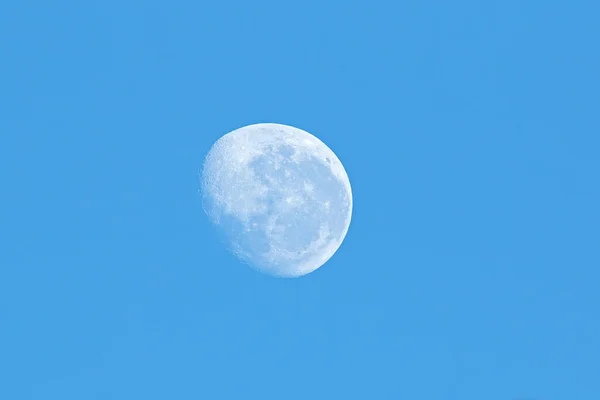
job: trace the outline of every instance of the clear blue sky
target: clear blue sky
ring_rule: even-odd
[[[599,2],[595,1],[301,1],[2,1],[0,14],[0,400],[250,399],[581,400],[600,398],[600,116]],[[243,266],[220,245],[200,205],[198,174],[204,157],[216,138],[238,127],[257,122],[285,123],[307,130],[326,142],[344,163],[354,189],[354,217],[346,240],[336,255],[317,272],[296,280],[273,279]]]

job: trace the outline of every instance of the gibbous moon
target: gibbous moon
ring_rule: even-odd
[[[241,260],[261,272],[280,277],[297,277],[308,274],[325,264],[339,248],[347,233],[351,220],[353,203],[350,183],[346,171],[337,156],[322,142],[314,136],[300,129],[280,124],[264,123],[242,127],[223,136],[212,146],[205,160],[201,178],[203,206],[209,218],[223,236],[230,250]]]

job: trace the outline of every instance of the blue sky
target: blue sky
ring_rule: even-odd
[[[600,122],[599,3],[594,1],[324,1],[59,1],[3,1],[0,16],[0,399],[351,399],[548,400],[600,398],[600,253]],[[237,127],[260,122],[285,123],[310,131],[329,145],[344,163],[354,190],[354,214],[349,233],[337,254],[317,272],[295,280],[273,279],[243,266],[221,246],[200,206],[198,174],[204,157],[215,139]]]

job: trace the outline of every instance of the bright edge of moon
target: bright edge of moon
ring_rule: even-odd
[[[331,149],[320,140],[306,131],[290,126],[272,123],[262,123],[242,127],[225,135],[215,142],[205,159],[201,177],[201,185],[203,208],[231,251],[243,262],[260,271],[278,277],[299,277],[312,272],[327,262],[339,248],[347,234],[351,219],[353,203],[351,187],[348,176],[341,162]]]

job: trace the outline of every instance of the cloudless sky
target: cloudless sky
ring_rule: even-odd
[[[600,101],[599,2],[590,0],[392,1],[158,1],[154,0],[46,1],[3,1],[0,6],[0,400],[254,399],[581,400],[600,398]],[[208,149],[220,136],[243,125],[271,121],[297,126],[321,138],[343,161],[353,186],[354,216],[346,240],[327,265],[300,279],[275,279],[240,264],[219,242],[199,203],[199,172]]]

